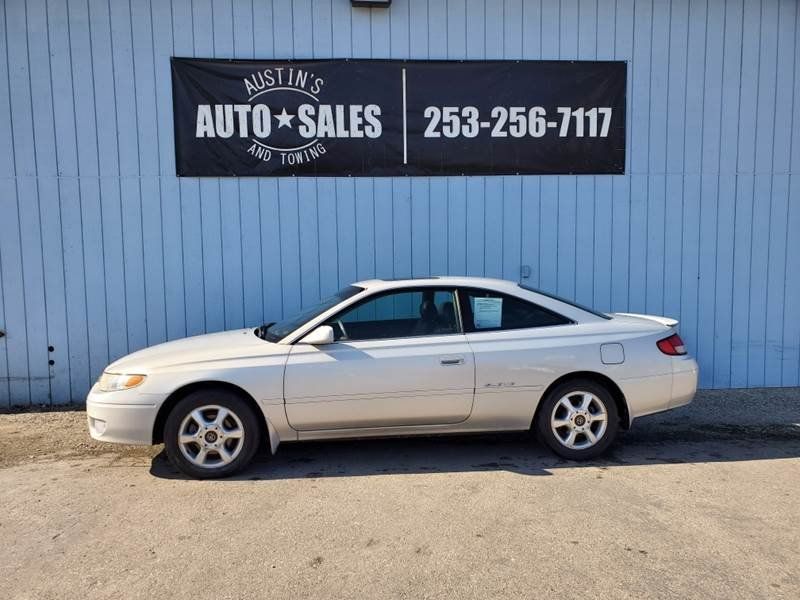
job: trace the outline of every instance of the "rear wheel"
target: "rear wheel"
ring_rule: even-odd
[[[576,379],[562,383],[552,390],[544,400],[538,414],[535,426],[540,439],[559,456],[572,460],[588,460],[601,455],[615,439],[619,428],[619,419],[616,404],[610,392],[603,386],[593,381]]]
[[[229,476],[243,469],[251,460],[259,445],[260,430],[256,415],[248,403],[230,390],[210,388],[193,392],[177,403],[167,418],[164,431],[164,442],[169,459],[180,471],[194,478],[212,478]]]

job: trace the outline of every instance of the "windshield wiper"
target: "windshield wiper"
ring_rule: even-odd
[[[275,324],[275,322],[269,322],[271,323],[266,323],[259,327],[255,329],[255,333],[261,340],[266,340],[267,331],[271,326]]]

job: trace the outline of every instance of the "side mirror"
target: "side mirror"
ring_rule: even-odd
[[[325,345],[334,343],[334,332],[332,327],[327,325],[322,325],[313,330],[300,340],[298,343],[310,345]]]

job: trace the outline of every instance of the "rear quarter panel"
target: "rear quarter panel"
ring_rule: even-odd
[[[470,418],[471,426],[492,429],[525,429],[529,427],[539,402],[550,385],[562,376],[582,371],[597,373],[607,376],[623,390],[632,414],[667,408],[671,397],[672,365],[669,358],[658,352],[655,341],[670,334],[670,329],[663,326],[619,327],[613,320],[533,329],[474,333],[468,334],[467,338],[475,355],[476,372],[474,409]],[[624,349],[625,361],[619,364],[603,364],[599,347],[605,343],[621,343]]]

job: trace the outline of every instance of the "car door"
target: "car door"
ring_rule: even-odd
[[[568,341],[573,327],[572,320],[523,299],[491,290],[468,288],[458,291],[467,339],[474,353],[476,364],[475,414],[505,419],[506,428],[526,427],[532,416],[530,410],[535,407],[537,399],[564,364],[570,361],[573,353]]]
[[[369,297],[328,321],[335,330],[336,340],[331,344],[317,346],[294,344],[286,365],[284,384],[285,407],[289,424],[297,430],[317,430],[453,424],[466,420],[471,413],[474,391],[474,359],[462,329],[454,290],[446,288],[407,288]]]

